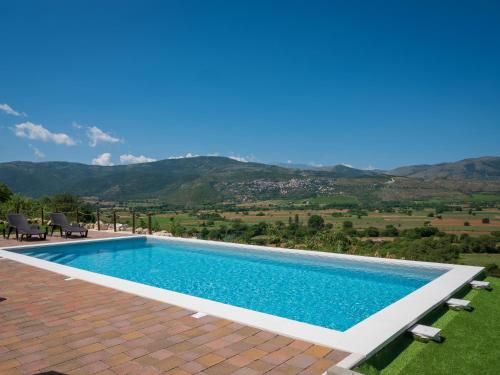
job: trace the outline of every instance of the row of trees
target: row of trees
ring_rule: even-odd
[[[395,238],[391,241],[374,241],[363,238],[371,228],[359,231],[353,228],[351,222],[346,221],[341,228],[334,228],[330,225],[324,223],[323,218],[313,214],[305,225],[299,222],[298,217],[294,220],[290,218],[288,223],[281,222],[269,223],[246,224],[238,220],[223,224],[217,227],[204,225],[200,229],[194,228],[187,229],[174,220],[171,224],[170,231],[177,236],[194,236],[205,239],[264,245],[272,245],[293,248],[297,248],[365,255],[429,261],[447,262],[456,261],[461,253],[500,253],[500,232],[474,237],[464,234],[459,236],[442,232],[437,228],[430,226],[419,227],[400,231],[393,226],[389,226],[383,231]]]
[[[31,219],[41,219],[42,209],[45,217],[50,212],[62,212],[67,213],[70,218],[74,220],[72,216],[79,212],[79,221],[90,222],[95,220],[95,216],[88,206],[83,203],[80,198],[71,194],[64,193],[51,196],[42,197],[38,199],[31,199],[15,194],[4,184],[0,182],[0,220],[5,220],[8,213],[22,213]]]

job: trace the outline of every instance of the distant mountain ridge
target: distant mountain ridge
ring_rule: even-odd
[[[223,157],[201,157],[162,160],[148,163],[105,167],[69,162],[14,162],[0,163],[0,181],[5,183],[16,193],[35,198],[56,193],[69,192],[82,196],[114,201],[145,200],[153,199],[170,204],[186,206],[195,206],[222,201],[241,202],[268,199],[300,199],[318,196],[339,195],[356,196],[360,201],[373,202],[378,200],[411,199],[424,199],[434,197],[448,197],[459,198],[465,195],[478,192],[500,193],[500,157],[486,157],[439,164],[402,167],[389,171],[367,171],[340,165],[307,169],[284,167],[258,163],[246,163]],[[461,181],[458,185],[454,180]]]
[[[448,178],[469,180],[496,180],[500,179],[500,157],[486,156],[488,157],[472,158],[466,159],[455,162],[442,163],[430,165],[417,165],[400,167],[386,172],[391,175],[418,178]]]
[[[366,170],[358,169],[341,164],[329,166],[317,166],[302,164],[295,164],[291,163],[285,164],[278,163],[277,165],[287,168],[294,168],[304,170],[327,171],[342,173],[345,175],[358,176],[358,175],[371,176],[383,174],[403,177],[426,178],[451,178],[469,180],[496,180],[500,179],[500,157],[489,156],[464,159],[459,161],[434,164],[428,164],[404,166],[387,171],[381,170]]]
[[[350,177],[351,171],[309,171],[289,169],[265,164],[240,162],[226,157],[215,157],[202,156],[190,158],[161,160],[154,162],[139,164],[110,166],[106,167],[67,162],[16,162],[0,163],[0,180],[7,184],[13,191],[27,196],[36,197],[62,192],[70,192],[82,196],[94,196],[110,199],[139,199],[158,198],[174,203],[195,203],[220,201],[226,199],[272,198],[282,196],[302,197],[328,190],[327,186],[332,184],[335,179]]]
[[[310,165],[306,164],[286,163],[277,163],[270,165],[274,165],[289,169],[296,169],[310,171],[319,171],[330,172],[335,173],[344,177],[361,177],[374,176],[383,173],[382,171],[378,171],[361,169],[354,168],[350,166],[343,164],[339,164],[330,166]]]

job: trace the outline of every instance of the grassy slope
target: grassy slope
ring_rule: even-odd
[[[472,265],[483,266],[483,267],[488,265],[494,263],[500,266],[500,254],[480,253],[465,253],[460,255],[459,261],[461,264]]]
[[[355,370],[364,374],[379,374],[383,375],[402,374],[451,374],[455,375],[464,374],[500,374],[500,357],[498,353],[500,342],[500,278],[490,277],[486,279],[492,283],[493,292],[470,290],[464,298],[471,300],[474,307],[474,312],[454,311],[448,310],[431,324],[436,327],[442,328],[442,335],[445,339],[443,343],[422,343],[404,336]],[[389,353],[399,353],[395,357]]]
[[[500,277],[500,253],[468,253],[466,254],[464,253],[460,255],[458,263],[468,265],[487,267],[491,267],[493,264],[496,265],[496,268],[489,268],[488,273],[493,276]]]

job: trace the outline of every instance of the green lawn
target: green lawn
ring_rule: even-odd
[[[500,253],[497,254],[493,253],[462,253],[459,259],[459,263],[467,265],[483,266],[483,267],[487,266],[491,264],[496,264],[500,267]]]
[[[500,253],[461,253],[458,263],[468,265],[487,267],[489,274],[495,276],[500,277]],[[492,266],[496,264],[496,267]]]
[[[500,278],[489,277],[485,280],[492,282],[493,291],[484,291],[470,290],[463,298],[471,300],[474,308],[472,312],[444,310],[444,308],[427,318],[426,323],[442,329],[443,342],[439,344],[434,342],[424,343],[415,341],[407,335],[398,339],[355,370],[361,373],[370,375],[375,374],[385,375],[402,374],[451,374],[455,375],[468,374],[494,375],[500,373],[500,356],[498,352],[500,345]]]

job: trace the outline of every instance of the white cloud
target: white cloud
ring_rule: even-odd
[[[17,137],[23,138],[27,138],[31,140],[40,140],[46,142],[53,142],[57,144],[61,144],[69,146],[75,145],[76,143],[71,137],[64,133],[53,133],[48,130],[41,125],[35,124],[28,121],[20,124],[15,125],[12,129],[14,133]]]
[[[309,165],[313,167],[319,168],[324,166],[324,165],[320,163],[310,162]]]
[[[354,168],[353,165],[345,163],[341,163],[341,165],[342,165],[349,168]]]
[[[36,158],[39,159],[45,158],[45,154],[37,148],[30,144],[29,145],[30,149],[32,150]]]
[[[238,161],[246,163],[250,162],[254,162],[258,160],[257,159],[254,155],[243,156],[235,155],[231,155],[227,158]]]
[[[89,139],[89,145],[92,147],[96,147],[97,144],[102,142],[103,143],[117,143],[121,141],[119,138],[114,137],[108,133],[105,132],[95,126],[90,126],[92,127],[88,127],[87,134],[87,135]],[[75,127],[81,126],[80,127],[82,126],[75,123],[72,125]]]
[[[110,166],[114,165],[111,161],[111,154],[109,153],[104,153],[93,159],[92,160],[92,165],[105,166]]]
[[[120,156],[120,162],[123,164],[130,164],[145,163],[152,162],[156,161],[156,159],[144,156],[145,155],[135,156],[131,154],[124,154]]]
[[[241,156],[232,154],[227,156],[226,155],[222,155],[219,153],[212,153],[201,155],[189,152],[184,155],[173,156],[169,156],[168,159],[176,159],[193,158],[203,156],[207,156],[216,157],[220,156],[229,158],[238,161],[247,163],[248,162],[252,162],[257,161],[256,157],[252,155],[246,156]]]
[[[371,171],[376,169],[376,167],[375,167],[370,164],[371,165],[369,165],[365,168],[363,169],[366,170]]]
[[[235,160],[241,162],[247,163],[248,162],[247,158],[238,156],[229,156],[230,159]]]
[[[0,110],[5,112],[7,114],[15,116],[26,116],[26,114],[15,110],[7,104],[0,104]]]
[[[167,157],[169,158],[167,159],[178,159],[191,158],[198,157],[201,155],[190,153],[192,152],[189,152],[184,155],[174,156]]]

